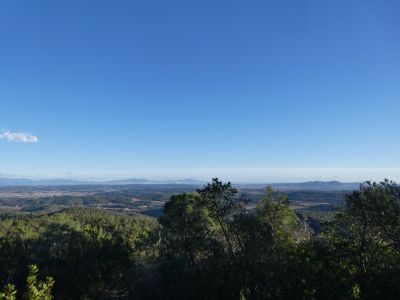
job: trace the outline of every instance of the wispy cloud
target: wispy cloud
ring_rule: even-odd
[[[38,137],[35,136],[27,133],[19,132],[13,132],[9,130],[4,130],[0,132],[0,139],[2,139],[8,141],[18,142],[27,143],[35,143],[39,141]]]

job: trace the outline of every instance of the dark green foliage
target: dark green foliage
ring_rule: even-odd
[[[346,206],[343,212],[337,214],[335,222],[329,224],[323,234],[329,243],[340,256],[336,258],[336,262],[339,266],[343,266],[349,274],[353,294],[363,299],[388,299],[397,297],[400,293],[400,254],[399,250],[400,222],[400,190],[399,185],[386,181],[378,184],[367,182],[361,186],[360,190],[346,196]]]
[[[346,205],[341,212],[337,213],[334,219],[328,218],[322,224],[322,233],[303,244],[297,250],[296,260],[299,272],[303,274],[306,283],[305,290],[310,297],[318,299],[398,299],[400,295],[400,254],[394,237],[399,233],[397,225],[400,220],[400,216],[398,208],[399,199],[399,188],[396,184],[386,181],[378,184],[366,183],[360,186],[360,190],[346,195]]]
[[[267,187],[256,208],[246,209],[245,200],[231,184],[215,179],[195,193],[173,194],[164,207],[158,223],[153,218],[114,214],[99,210],[78,208],[43,214],[3,213],[0,217],[0,283],[3,288],[0,299],[13,299],[27,295],[37,287],[37,292],[53,289],[54,299],[320,299],[400,299],[400,187],[392,182],[364,183],[359,190],[345,195],[344,204],[337,213],[309,209],[295,212],[290,208],[288,196]],[[33,280],[27,287],[28,266],[32,264],[39,265],[42,277],[51,276],[55,281],[54,288],[52,281]]]
[[[52,277],[47,277],[45,281],[39,281],[37,278],[39,271],[38,267],[35,265],[30,265],[29,270],[27,281],[27,286],[26,299],[31,300],[53,300],[52,291],[54,285],[54,281]]]
[[[153,250],[146,248],[154,239],[153,232],[157,226],[153,221],[145,219],[135,219],[125,216],[120,216],[96,210],[84,209],[73,209],[45,216],[11,218],[2,220],[0,234],[0,263],[2,267],[0,271],[0,278],[3,283],[15,282],[18,290],[24,290],[24,279],[27,273],[26,266],[33,263],[40,266],[42,273],[54,277],[56,281],[54,292],[56,299],[77,299],[84,296],[94,299],[108,298],[112,296],[129,295],[142,285],[137,275],[138,265],[144,263]]]
[[[29,265],[29,271],[28,276],[26,282],[26,287],[27,291],[23,297],[23,299],[30,300],[53,300],[52,290],[54,285],[54,281],[52,277],[47,277],[45,281],[38,280],[38,276],[39,270],[36,265]],[[4,292],[0,292],[0,300],[15,300],[17,297],[17,291],[14,285],[10,284],[5,286]]]
[[[244,210],[236,191],[229,182],[225,184],[215,179],[196,194],[185,194],[174,197],[165,206],[163,214],[160,218],[160,222],[163,227],[161,246],[163,257],[163,270],[168,275],[165,281],[171,280],[167,295],[174,299],[237,299],[241,297],[252,299],[289,296],[293,295],[292,291],[286,292],[291,288],[289,280],[285,278],[289,270],[290,252],[291,246],[303,238],[300,221],[292,210],[288,209],[288,199],[283,195],[278,195],[277,200],[272,190],[268,189],[255,214],[250,214]],[[166,270],[177,270],[173,277]]]
[[[260,202],[254,215],[245,215],[236,220],[238,230],[240,234],[241,245],[240,260],[242,275],[242,295],[247,299],[260,299],[273,298],[290,299],[297,296],[296,285],[299,279],[293,275],[293,271],[291,265],[291,260],[292,253],[298,243],[307,238],[308,234],[302,228],[302,223],[293,211],[288,208],[289,201],[285,195],[275,193],[271,188],[267,188]]]
[[[15,290],[15,286],[11,284],[5,285],[4,292],[0,292],[0,300],[14,300],[16,299],[16,295],[17,291]]]
[[[198,194],[183,194],[172,197],[165,207],[163,213],[159,220],[162,226],[161,237],[161,273],[164,285],[166,298],[181,299],[208,298],[212,296],[222,296],[225,291],[218,290],[214,289],[217,284],[214,280],[216,275],[223,271],[224,250],[216,238],[217,227],[210,215],[205,203]]]
[[[178,270],[171,279],[176,290],[170,288],[166,294],[174,299],[355,299],[397,299],[400,294],[398,239],[399,229],[399,190],[397,185],[389,182],[362,185],[360,190],[346,196],[346,206],[342,212],[335,215],[324,213],[319,215],[312,211],[311,217],[318,219],[318,225],[323,227],[320,235],[310,230],[309,216],[297,215],[289,209],[287,197],[268,188],[254,213],[246,212],[240,204],[237,192],[229,183],[225,184],[215,179],[196,194],[173,197],[166,206],[160,221],[163,228],[162,248],[164,272]]]

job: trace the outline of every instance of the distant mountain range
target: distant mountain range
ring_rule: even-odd
[[[203,181],[192,179],[187,179],[167,180],[159,180],[139,179],[122,179],[120,180],[114,180],[102,182],[102,184],[113,185],[117,185],[138,184],[181,184],[196,185],[200,185],[206,183]]]
[[[136,179],[135,178],[131,179],[111,180],[106,181],[94,180],[85,180],[63,179],[38,179],[20,178],[0,177],[0,186],[30,186],[39,185],[50,186],[73,185],[118,185],[141,184],[178,184],[199,185],[205,183],[202,181],[191,179],[163,180]]]
[[[138,178],[102,181],[90,180],[58,179],[38,179],[20,178],[0,177],[0,186],[55,186],[78,185],[117,185],[158,184],[171,185],[175,184],[186,185],[202,185],[207,182],[199,180],[194,179],[158,180],[142,179]],[[354,190],[359,188],[360,182],[355,182],[345,183],[337,181],[308,181],[310,182],[290,183],[275,183],[271,184],[265,183],[243,184],[234,184],[241,189],[258,189],[263,188],[268,185],[271,185],[274,189],[283,190],[324,190],[328,191],[349,190]]]

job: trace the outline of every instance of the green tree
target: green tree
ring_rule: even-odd
[[[15,300],[17,292],[14,285],[9,284],[5,286],[4,292],[0,292],[0,300]]]
[[[189,265],[195,265],[199,253],[208,250],[212,239],[211,237],[214,225],[207,208],[197,194],[179,194],[171,197],[170,201],[167,202],[159,219],[159,221],[162,226],[161,236],[162,240],[162,250],[166,253],[171,252],[172,254],[182,256],[188,261]]]
[[[52,277],[47,277],[45,281],[38,281],[37,277],[39,270],[36,265],[29,265],[29,272],[27,280],[27,287],[26,300],[49,300],[53,299],[52,293],[52,289],[54,285],[54,281]]]
[[[296,285],[302,279],[295,276],[295,274],[292,269],[292,261],[291,257],[299,242],[306,240],[309,236],[302,226],[301,222],[294,212],[289,207],[289,201],[286,195],[276,192],[269,186],[265,191],[255,212],[242,215],[235,220],[236,227],[240,235],[242,250],[240,254],[240,268],[242,271],[242,294],[248,299],[292,299],[298,297],[302,291],[299,292]]]
[[[119,215],[99,210],[76,208],[54,213],[41,215],[26,215],[12,216],[1,221],[0,236],[0,284],[4,285],[10,282],[14,283],[19,293],[25,294],[26,288],[27,265],[32,264],[39,265],[42,273],[55,279],[53,294],[56,299],[77,299],[81,298],[96,299],[108,299],[114,297],[126,297],[131,295],[146,298],[147,285],[152,282],[149,272],[157,254],[158,225],[156,220],[147,217]],[[153,294],[154,289],[149,291]]]
[[[400,294],[400,256],[398,245],[400,217],[400,199],[399,187],[392,182],[386,181],[381,183],[373,183],[367,182],[361,185],[359,190],[346,195],[346,205],[343,211],[337,214],[335,221],[327,226],[322,235],[339,255],[332,255],[330,260],[336,260],[336,265],[346,270],[349,275],[348,293],[355,299],[397,299]]]
[[[26,282],[27,291],[23,299],[30,300],[49,300],[53,299],[52,290],[54,285],[54,281],[52,277],[47,277],[45,281],[39,281],[37,278],[39,271],[38,267],[35,265],[29,265],[29,271],[28,276]],[[7,284],[5,288],[4,292],[0,292],[0,300],[15,300],[17,293],[15,286],[11,284]]]
[[[197,191],[208,210],[211,217],[216,225],[216,229],[214,233],[214,237],[225,251],[225,255],[219,255],[219,259],[222,264],[219,271],[219,281],[221,285],[220,289],[224,291],[227,298],[232,299],[239,298],[242,293],[243,287],[243,276],[241,266],[239,259],[243,250],[243,244],[237,226],[236,220],[246,213],[242,203],[247,200],[238,195],[237,189],[233,187],[230,182],[224,183],[217,178],[213,178],[211,182]]]
[[[216,238],[216,231],[217,227],[212,218],[206,204],[198,194],[179,194],[171,197],[164,207],[163,212],[159,219],[160,224],[162,225],[161,236],[161,254],[162,262],[161,271],[164,284],[166,289],[165,298],[182,299],[202,299],[212,297],[210,296],[218,297],[220,291],[215,288],[219,280],[215,280],[219,270],[219,265],[223,262],[224,252],[219,242]]]
[[[230,228],[233,223],[231,222],[235,216],[243,211],[242,205],[237,196],[238,192],[231,184],[230,182],[224,183],[217,178],[213,178],[211,183],[207,184],[204,188],[198,190],[198,192],[208,209],[211,216],[219,227],[222,233],[223,238],[226,245],[227,253],[232,262],[234,261],[236,251],[238,251],[241,245],[240,240],[236,239],[234,235],[231,234]]]

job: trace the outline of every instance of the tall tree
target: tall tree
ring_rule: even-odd
[[[346,205],[344,210],[336,215],[336,221],[328,227],[323,234],[339,255],[337,264],[346,268],[351,277],[350,292],[354,298],[371,299],[385,298],[392,299],[395,295],[400,296],[400,255],[399,251],[400,195],[398,185],[388,181],[378,183],[367,182],[361,185],[359,190],[346,195]]]

